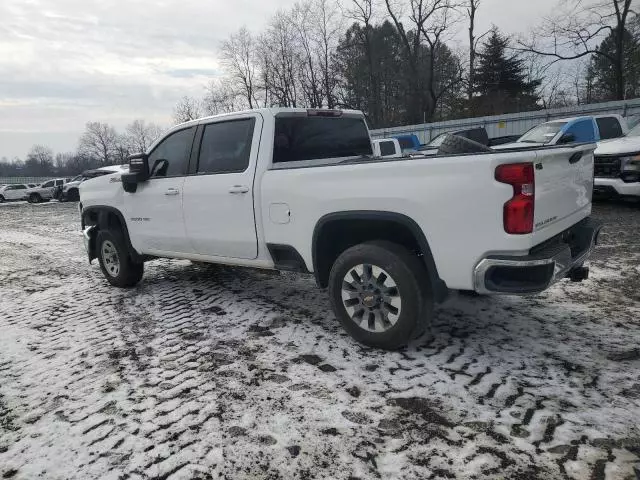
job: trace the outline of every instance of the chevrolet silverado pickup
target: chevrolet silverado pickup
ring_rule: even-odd
[[[581,281],[589,275],[585,264],[597,241],[600,225],[591,218],[595,144],[578,144],[510,151],[385,158],[374,157],[368,129],[361,111],[262,109],[199,119],[173,127],[146,152],[130,157],[129,173],[119,173],[85,181],[80,186],[82,228],[90,262],[97,257],[104,276],[114,287],[133,287],[142,279],[145,260],[162,257],[314,274],[320,288],[326,288],[336,318],[356,340],[373,347],[393,349],[403,345],[427,326],[435,304],[443,301],[450,290],[465,290],[485,294],[535,294],[564,278]]]

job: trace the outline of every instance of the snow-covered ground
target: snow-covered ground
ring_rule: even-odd
[[[593,263],[592,280],[582,284],[563,283],[534,298],[473,298],[454,295],[438,311],[431,338],[420,339],[404,351],[390,354],[357,346],[337,325],[325,295],[308,277],[193,265],[189,262],[160,260],[148,263],[143,283],[131,292],[109,288],[96,265],[87,265],[74,204],[51,203],[46,205],[11,204],[0,207],[0,477],[20,479],[291,479],[404,478],[640,479],[640,206],[608,204],[597,206],[594,213],[608,224]]]

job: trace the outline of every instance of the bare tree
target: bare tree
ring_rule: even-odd
[[[478,37],[476,37],[475,27],[476,15],[482,0],[466,0],[467,2],[465,6],[466,13],[469,19],[469,26],[468,30],[469,34],[469,64],[467,92],[467,97],[469,101],[471,101],[474,93],[475,71],[475,67],[479,42],[492,30],[487,31]]]
[[[126,126],[125,133],[125,137],[122,143],[125,144],[130,152],[145,152],[151,145],[155,139],[159,137],[162,132],[162,128],[153,123],[146,123],[143,119],[138,119]]]
[[[314,33],[315,54],[321,77],[323,92],[326,102],[326,106],[331,109],[335,108],[336,102],[336,95],[335,91],[338,83],[336,70],[337,70],[335,55],[337,48],[339,35],[343,27],[341,16],[337,15],[338,10],[338,6],[335,0],[313,0],[311,6],[313,22],[312,29]]]
[[[53,170],[54,164],[54,154],[52,149],[43,145],[38,144],[33,146],[27,155],[25,166],[29,169],[45,174],[49,174]]]
[[[455,21],[454,17],[456,5],[450,0],[409,0],[409,11],[407,18],[411,23],[413,32],[407,31],[402,21],[403,16],[402,8],[392,0],[385,0],[387,10],[395,25],[401,38],[412,75],[412,92],[417,100],[416,105],[418,109],[409,114],[409,120],[417,123],[422,120],[421,116],[431,119],[435,111],[439,98],[453,86],[462,82],[462,77],[457,75],[446,84],[436,88],[435,70],[436,58],[436,53],[442,44],[445,32]],[[426,75],[420,75],[421,54],[423,50],[423,43],[424,39],[428,57]]]
[[[115,161],[118,144],[118,136],[114,128],[108,124],[99,122],[87,122],[85,131],[81,137],[79,143],[79,153],[95,159],[102,165],[107,165],[111,164]]]
[[[184,96],[178,103],[174,109],[174,119],[176,123],[183,123],[189,121],[194,120],[201,117],[201,107],[198,101],[193,98],[188,96]]]
[[[248,104],[244,99],[243,95],[237,91],[234,87],[232,79],[228,78],[219,78],[211,81],[207,86],[205,96],[203,100],[203,107],[206,114],[211,115],[216,115],[224,113],[228,113],[248,108]]]
[[[625,56],[625,34],[633,0],[563,0],[563,8],[556,16],[547,18],[543,26],[537,29],[532,40],[519,40],[520,49],[550,58],[551,63],[566,60],[573,60],[594,55],[606,58],[610,63],[615,73],[616,82],[615,97],[621,100],[625,97],[626,85],[624,60]],[[613,54],[597,48],[607,35],[613,36],[615,46]]]
[[[369,114],[374,125],[378,125],[383,116],[379,87],[373,57],[373,48],[371,35],[372,31],[374,13],[373,4],[373,0],[351,0],[351,8],[346,11],[346,16],[360,23],[363,27],[360,31],[362,36],[361,41],[365,48],[369,74],[369,84],[371,104],[369,107]]]
[[[304,62],[298,42],[297,32],[293,22],[287,13],[280,11],[273,18],[266,32],[260,37],[259,46],[259,54],[263,60],[263,77],[264,87],[268,92],[271,104],[286,107],[296,107],[303,101],[301,93],[300,73],[304,66]]]
[[[222,43],[220,50],[223,62],[230,76],[238,82],[241,86],[250,109],[257,105],[256,90],[256,81],[258,77],[255,58],[256,48],[254,39],[246,27],[242,27],[237,33],[231,35],[227,40]]]

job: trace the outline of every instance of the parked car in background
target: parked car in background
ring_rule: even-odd
[[[399,143],[403,153],[412,153],[418,151],[421,145],[419,138],[415,135],[401,135],[393,137],[393,138],[397,139]]]
[[[13,184],[11,185],[7,185],[0,187],[0,203],[7,201],[13,201],[22,200],[26,199],[26,193],[28,189],[27,185],[21,184]]]
[[[55,187],[54,195],[53,196],[60,201],[79,201],[79,185],[85,181],[93,178],[114,173],[128,173],[129,165],[114,165],[85,171],[81,174],[71,179],[62,185]]]
[[[258,268],[314,273],[319,287],[327,288],[335,316],[355,339],[370,346],[395,349],[425,329],[432,316],[434,304],[444,301],[449,290],[472,290],[480,294],[533,294],[565,278],[580,282],[588,277],[586,262],[597,240],[600,224],[590,218],[594,144],[497,152],[466,138],[447,136],[487,149],[480,153],[388,159],[372,158],[372,144],[363,114],[356,111],[286,109],[273,108],[207,117],[176,126],[155,142],[146,153],[130,157],[130,173],[115,174],[85,181],[80,185],[82,230],[90,261],[97,258],[105,278],[115,287],[133,287],[142,279],[145,260],[156,256]]]
[[[64,185],[66,179],[61,178],[57,179],[53,179],[45,182],[38,186],[31,188],[26,191],[26,196],[27,200],[31,203],[39,203],[45,201],[49,201],[53,198],[55,187]]]
[[[640,123],[623,137],[613,140],[600,141],[595,152],[595,170],[594,193],[599,196],[622,196],[640,198]]]
[[[377,139],[372,141],[373,153],[373,157],[390,158],[401,158],[403,155],[402,149],[399,142],[396,138],[387,138],[385,139]]]
[[[527,132],[516,142],[495,146],[495,150],[508,149],[529,148],[533,146],[558,145],[578,143],[596,142],[600,140],[622,137],[628,130],[626,123],[620,115],[602,115],[600,116],[587,116],[555,120],[538,125]]]

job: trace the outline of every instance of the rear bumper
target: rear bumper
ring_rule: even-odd
[[[594,196],[605,196],[609,197],[614,196],[640,196],[640,182],[628,183],[619,178],[600,178],[596,177],[594,181]]]
[[[576,281],[585,280],[589,270],[583,267],[584,262],[588,259],[597,243],[602,224],[589,217],[559,235],[534,248],[525,256],[490,256],[479,262],[474,272],[474,290],[481,294],[503,294],[524,295],[542,292],[556,282],[568,277]]]

